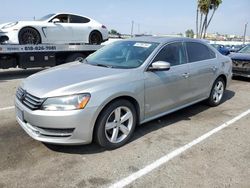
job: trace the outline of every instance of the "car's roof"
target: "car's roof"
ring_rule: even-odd
[[[71,15],[83,17],[90,19],[93,19],[87,16],[73,13],[69,12],[58,12],[53,14],[58,15],[62,14]]]
[[[148,42],[165,43],[171,42],[174,41],[179,41],[196,42],[207,43],[205,42],[204,41],[199,39],[195,39],[183,37],[167,37],[151,36],[144,36],[142,37],[136,37],[129,39],[126,40],[133,41]]]

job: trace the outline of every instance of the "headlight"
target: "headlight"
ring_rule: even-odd
[[[44,103],[43,103],[41,108],[42,110],[51,111],[61,111],[72,110],[83,109],[87,104],[90,98],[90,94],[77,94],[79,95],[74,95],[59,97],[47,98]]]
[[[2,29],[5,29],[10,28],[18,24],[18,22],[11,22],[13,23],[9,23],[2,27]]]

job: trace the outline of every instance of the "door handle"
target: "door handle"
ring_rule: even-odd
[[[181,75],[185,78],[188,78],[189,77],[189,73],[185,73]]]

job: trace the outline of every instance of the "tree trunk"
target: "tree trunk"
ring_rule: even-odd
[[[216,10],[216,8],[214,8],[211,16],[207,24],[206,30],[207,29],[213,17]]]
[[[213,17],[216,10],[216,8],[214,8],[211,16],[209,19],[209,20],[206,25],[205,28],[205,33],[207,32],[207,29],[210,24],[211,21]],[[203,38],[207,37],[206,36],[204,33],[204,37]]]
[[[198,23],[199,17],[199,13],[198,4],[197,6],[196,19],[196,38],[199,38],[198,33]]]
[[[201,38],[204,38],[205,34],[205,30],[207,23],[208,12],[205,16],[205,18],[203,22],[201,33]]]
[[[202,32],[201,34],[202,29],[203,15],[204,14],[200,13],[200,21],[199,34],[198,38],[201,38],[201,36]]]

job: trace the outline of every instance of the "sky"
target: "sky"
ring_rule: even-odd
[[[1,0],[0,23],[22,20],[31,20],[35,18],[39,18],[49,13],[66,12],[74,13],[90,17],[98,21],[107,26],[109,30],[114,29],[121,33],[130,34],[131,30],[132,21],[134,21],[134,33],[157,34],[169,34],[184,33],[188,29],[192,29],[195,31],[196,6],[197,0],[114,0],[40,0]],[[243,35],[244,29],[244,25],[248,22],[247,36],[250,36],[250,0],[224,0],[215,14],[214,18],[211,23],[208,30],[209,33],[214,33]]]

